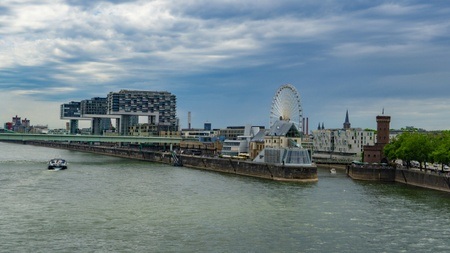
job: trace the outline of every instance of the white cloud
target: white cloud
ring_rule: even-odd
[[[419,45],[409,44],[399,44],[381,45],[377,44],[357,43],[344,43],[339,45],[338,45],[332,49],[332,55],[340,57],[350,57],[373,56],[378,56],[383,55],[387,56],[400,55],[404,55],[416,51],[421,47]]]
[[[0,24],[4,25],[0,33],[4,35],[15,34],[22,34],[27,37],[28,36],[32,37],[34,31],[41,30],[46,30],[54,26],[59,24],[66,19],[70,10],[70,7],[57,1],[42,1],[38,2],[28,1],[7,1],[1,3],[5,6],[11,7],[11,14],[0,17]]]
[[[414,14],[427,6],[425,5],[421,5],[407,6],[399,4],[391,3],[386,3],[367,9],[369,10],[364,11],[365,14],[371,13],[378,14],[394,16]]]
[[[64,74],[55,74],[52,76],[56,79],[66,83],[78,86],[83,86],[93,84],[91,83],[97,84],[107,82],[112,80],[123,75],[125,71],[120,65],[105,63],[97,62],[82,62],[65,66],[59,68],[64,70]]]
[[[16,97],[17,96],[21,97],[22,96],[26,96],[40,94],[51,95],[55,95],[73,91],[77,90],[76,89],[71,87],[59,87],[47,88],[43,87],[43,88],[36,90],[31,89],[23,90],[20,89],[14,90],[10,92],[12,96]]]

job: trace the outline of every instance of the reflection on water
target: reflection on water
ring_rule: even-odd
[[[446,193],[406,186],[400,184],[354,181],[348,178],[343,170],[337,170],[337,174],[330,174],[328,168],[319,169],[319,182],[303,184],[276,182],[267,180],[238,176],[84,153],[14,144],[0,143],[0,194],[2,201],[0,208],[0,251],[7,252],[182,252],[448,252],[450,248],[450,195]],[[62,157],[68,159],[69,167],[66,171],[47,171],[45,162],[54,157]]]

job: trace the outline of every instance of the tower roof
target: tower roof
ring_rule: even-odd
[[[350,129],[351,127],[351,123],[350,125],[348,111],[347,109],[346,113],[345,122],[343,124],[343,128],[346,129]]]

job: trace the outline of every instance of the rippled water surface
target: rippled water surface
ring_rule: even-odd
[[[319,169],[319,179],[318,183],[293,184],[203,171],[85,153],[0,142],[0,252],[7,252],[450,252],[450,194],[396,184],[354,181],[345,176],[344,170],[332,175],[327,168]],[[63,171],[47,171],[45,162],[54,156],[68,159],[70,169]]]

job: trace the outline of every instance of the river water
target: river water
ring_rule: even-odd
[[[315,183],[287,183],[204,171],[86,153],[0,142],[0,252],[450,252],[450,194],[398,184],[353,181],[341,171],[331,175],[326,168],[319,169],[319,181]],[[47,171],[46,161],[55,157],[67,158],[70,167],[63,171]]]

